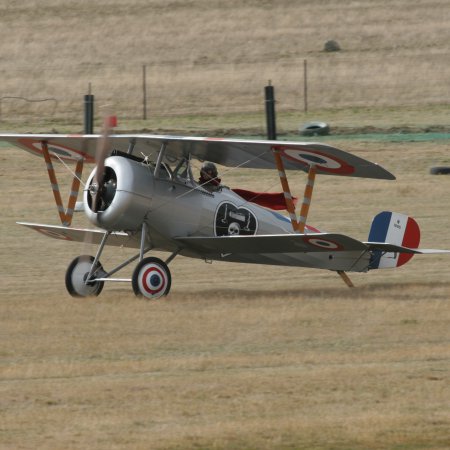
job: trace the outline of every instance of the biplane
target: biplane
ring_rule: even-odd
[[[324,143],[231,139],[141,134],[109,134],[107,123],[105,133],[96,135],[24,134],[1,134],[0,139],[44,158],[61,225],[17,222],[50,237],[67,241],[88,242],[98,246],[95,255],[79,255],[68,266],[65,279],[66,289],[74,297],[98,296],[106,282],[131,282],[134,293],[147,299],[155,299],[168,295],[171,285],[171,275],[168,265],[178,255],[206,260],[316,268],[337,272],[348,286],[353,286],[348,273],[398,267],[406,263],[414,254],[443,253],[447,250],[419,249],[420,231],[416,221],[406,215],[384,211],[374,217],[367,241],[361,241],[340,233],[322,232],[306,223],[316,175],[338,176],[393,180],[395,176],[379,165]],[[228,167],[255,169],[275,169],[279,177],[282,189],[280,193],[260,193],[218,185],[213,190],[193,177],[193,160],[206,161]],[[106,269],[100,262],[102,253],[108,245],[136,248],[135,254],[115,267]],[[287,174],[288,169],[306,172],[306,183],[299,216],[296,212],[296,200],[291,194]],[[67,208],[63,204],[54,167],[54,162],[62,162],[73,175]],[[73,211],[83,210],[95,228],[89,229],[72,227]],[[77,202],[85,162],[96,164],[83,187],[83,201]],[[131,278],[116,278],[116,273],[135,262]],[[166,260],[147,255],[152,251],[164,251],[169,254]],[[76,166],[72,171],[68,164]]]

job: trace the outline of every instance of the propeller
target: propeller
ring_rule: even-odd
[[[115,189],[116,180],[110,176],[105,178],[105,160],[109,153],[111,141],[110,136],[112,128],[115,124],[114,122],[115,116],[108,116],[104,118],[101,136],[96,151],[96,170],[92,181],[89,187],[89,191],[91,196],[91,210],[96,213],[101,209],[103,200],[106,198],[111,197],[111,191]]]
[[[109,204],[114,196],[117,182],[115,173],[107,167],[105,169],[105,161],[109,153],[111,146],[111,141],[110,136],[113,127],[117,126],[117,120],[115,116],[105,116],[103,122],[101,136],[97,144],[95,158],[96,164],[94,176],[88,188],[88,200],[89,206],[95,214],[99,211],[104,210],[105,206]],[[81,256],[76,258],[85,263],[82,270],[90,270],[84,274],[85,278],[90,272],[93,277],[102,277],[105,273],[101,264],[98,260],[95,269],[91,266],[95,261],[94,257],[89,255],[86,247],[91,244],[87,233],[83,244],[84,248]],[[98,295],[102,288],[102,282],[97,290],[94,289],[94,295]],[[67,282],[67,274],[66,276],[66,284]]]

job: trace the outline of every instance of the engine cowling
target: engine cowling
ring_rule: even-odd
[[[96,186],[94,177],[97,169],[94,169],[87,181],[83,199],[85,212],[89,220],[97,226],[110,231],[134,231],[140,229],[143,221],[151,206],[153,191],[153,174],[151,168],[145,164],[122,156],[111,156],[105,160],[104,175],[100,186]],[[93,194],[98,191],[97,212],[93,211]]]

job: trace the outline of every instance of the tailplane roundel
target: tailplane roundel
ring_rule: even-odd
[[[384,242],[414,249],[418,248],[420,241],[420,230],[418,224],[414,219],[403,214],[384,211],[375,216],[372,223],[369,235],[369,241],[374,242]],[[375,250],[371,259],[370,269],[392,268],[402,266],[412,258],[413,254],[396,252],[384,252],[380,250]]]

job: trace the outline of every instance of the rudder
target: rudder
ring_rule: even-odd
[[[418,248],[420,241],[420,230],[416,221],[412,218],[403,214],[392,212],[384,211],[374,217],[369,234],[369,241],[374,242],[384,242],[415,249]],[[372,256],[369,268],[374,269],[401,267],[412,258],[413,254],[388,252],[383,252],[380,250],[375,250]]]

